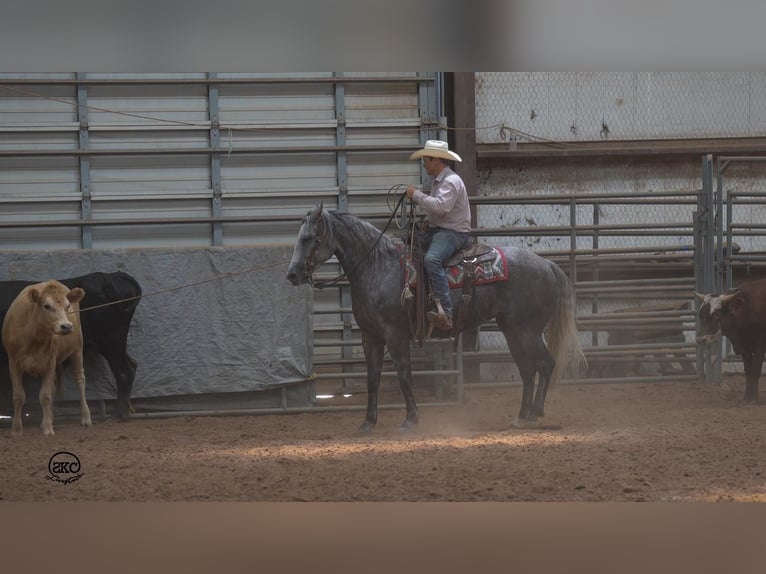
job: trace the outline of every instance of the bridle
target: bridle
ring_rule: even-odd
[[[320,289],[338,284],[342,280],[348,277],[369,255],[375,248],[380,240],[384,235],[396,215],[396,213],[407,194],[402,194],[399,199],[392,213],[383,229],[365,254],[350,271],[345,271],[333,278],[319,281],[314,279],[313,274],[317,266],[313,265],[313,260],[321,245],[324,232],[325,217],[324,212],[320,211],[319,215],[321,220],[322,226],[317,225],[318,229],[314,239],[314,244],[310,252],[304,259],[304,266],[308,283],[312,286]],[[307,225],[310,221],[310,214],[304,221]]]
[[[324,216],[323,212],[319,212],[319,221],[317,225],[317,231],[314,237],[313,245],[310,251],[304,259],[304,265],[307,282],[313,287],[315,286],[314,273],[315,269],[319,266],[314,264],[314,258],[322,244],[322,239],[324,228]],[[304,221],[304,225],[310,225],[310,215],[307,215]]]

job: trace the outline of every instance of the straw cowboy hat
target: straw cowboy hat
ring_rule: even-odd
[[[461,157],[456,153],[448,149],[448,143],[440,140],[428,140],[425,144],[424,148],[416,151],[408,158],[412,160],[424,157],[437,157],[458,162],[462,162]]]

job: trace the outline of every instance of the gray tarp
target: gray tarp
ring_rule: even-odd
[[[307,380],[312,370],[312,291],[308,286],[294,287],[287,282],[285,274],[292,246],[268,247],[147,248],[103,250],[0,251],[0,279],[46,280],[77,276],[95,271],[124,271],[136,278],[142,287],[144,296],[137,308],[130,331],[127,351],[139,362],[132,397],[166,397],[190,395],[261,391]],[[116,397],[116,385],[105,361],[99,357],[85,362],[88,399],[110,399]],[[64,401],[78,398],[68,374],[64,386]],[[235,275],[207,281],[228,274]]]

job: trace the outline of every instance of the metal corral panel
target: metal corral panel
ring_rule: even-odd
[[[597,160],[538,160],[526,162],[522,168],[499,166],[479,171],[480,195],[503,196],[544,196],[601,194],[630,197],[632,193],[675,191],[686,190],[693,193],[700,189],[701,164],[695,159],[683,158],[677,161]],[[537,204],[532,202],[510,205],[484,205],[477,208],[478,228],[507,228],[530,227],[530,234],[525,237],[506,237],[501,240],[514,246],[544,251],[570,249],[570,222],[579,225],[594,225],[594,205],[577,203],[574,221],[566,200],[558,204]],[[598,206],[598,222],[603,225],[617,225],[635,221],[644,221],[648,223],[674,225],[691,222],[695,205],[666,205],[639,198],[633,202],[615,203],[604,202]],[[600,248],[619,248],[658,244],[658,236],[637,236],[626,232],[622,234],[604,235],[598,238]],[[659,239],[664,244],[687,246],[693,241],[688,235],[672,233]],[[564,227],[560,236],[548,236],[534,233],[535,227]],[[576,246],[579,250],[592,248],[592,237],[579,236]]]

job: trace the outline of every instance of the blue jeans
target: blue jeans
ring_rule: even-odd
[[[424,269],[431,286],[431,290],[434,298],[439,299],[446,314],[452,316],[452,305],[449,286],[444,264],[447,260],[466,244],[469,238],[469,234],[442,228],[434,228],[430,230],[431,241],[424,258]]]

